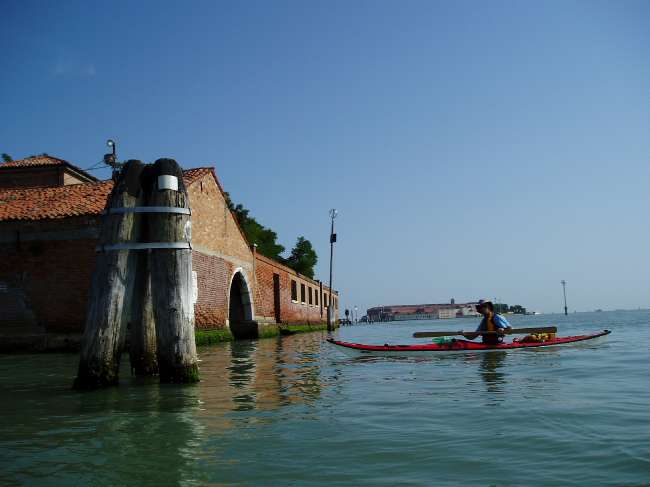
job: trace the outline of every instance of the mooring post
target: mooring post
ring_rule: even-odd
[[[130,325],[129,349],[131,369],[136,376],[152,376],[158,374],[156,336],[151,289],[151,249],[146,248],[138,253],[138,262],[134,294],[133,313]],[[146,165],[141,174],[141,183],[145,201],[147,196],[150,192],[151,187],[153,165]],[[142,218],[140,229],[140,242],[146,243],[151,241],[149,233],[149,220],[146,216]],[[140,208],[145,211],[148,208]]]
[[[144,250],[138,253],[138,259],[136,283],[134,290],[133,305],[133,317],[130,323],[129,346],[129,353],[132,372],[137,376],[152,376],[158,374],[158,368],[156,346],[156,334],[152,300],[150,258],[150,251]],[[149,239],[146,229],[146,219],[143,220],[141,235],[143,240]]]
[[[172,159],[160,159],[155,162],[150,174],[149,189],[147,199],[147,206],[185,209],[175,212],[161,212],[148,214],[148,234],[151,241],[157,243],[159,247],[151,249],[151,292],[154,318],[156,329],[158,365],[161,383],[177,383],[198,382],[199,374],[194,331],[194,317],[192,297],[192,260],[190,244],[191,236],[191,222],[189,201],[180,166]]]
[[[140,176],[143,166],[140,161],[130,160],[116,174],[114,187],[109,197],[101,227],[96,266],[92,279],[78,371],[73,387],[79,390],[93,389],[117,384],[119,377],[119,364],[127,324],[130,318],[137,254],[128,248],[130,243],[137,242],[139,235],[139,215],[121,209],[139,206],[143,200],[140,185]]]

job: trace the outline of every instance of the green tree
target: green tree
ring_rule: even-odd
[[[249,214],[249,210],[245,208],[240,204],[234,205],[228,193],[225,193],[227,207],[232,211],[247,239],[252,244],[257,244],[257,251],[266,256],[280,262],[285,262],[281,255],[286,249],[277,242],[277,234],[272,230],[263,226],[259,223]]]
[[[9,162],[13,161],[13,159],[9,154],[3,153],[1,155],[3,162]]]
[[[314,250],[310,241],[301,236],[297,240],[296,244],[292,250],[290,255],[285,263],[297,272],[313,279],[314,277],[314,268],[318,260],[316,252]]]

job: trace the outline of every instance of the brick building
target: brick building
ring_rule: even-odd
[[[0,164],[0,333],[27,334],[81,333],[84,325],[87,298],[95,260],[95,249],[98,239],[101,214],[113,185],[112,181],[99,181],[68,162],[47,155]],[[229,327],[236,336],[258,333],[262,327],[280,323],[324,323],[330,300],[330,290],[318,281],[310,279],[277,262],[256,253],[255,247],[250,245],[226,203],[224,193],[212,167],[186,170],[184,176],[192,210],[192,258],[198,291],[195,306],[196,327],[207,329]],[[331,301],[338,319],[338,295],[335,291]]]

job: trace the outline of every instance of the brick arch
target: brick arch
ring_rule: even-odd
[[[254,311],[253,297],[251,287],[245,273],[241,267],[234,270],[230,280],[228,299],[228,323],[232,333],[235,338],[253,338],[257,337],[257,324],[253,321]]]

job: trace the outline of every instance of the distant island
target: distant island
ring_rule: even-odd
[[[455,303],[455,299],[451,299],[450,303],[434,304],[400,305],[379,306],[367,309],[366,320],[370,322],[387,321],[428,320],[470,317],[476,317],[480,316],[475,307],[478,302],[459,303]],[[495,303],[494,306],[496,312],[500,314],[519,314],[523,315],[528,314],[526,308],[520,305],[516,305],[510,306],[504,303]]]

